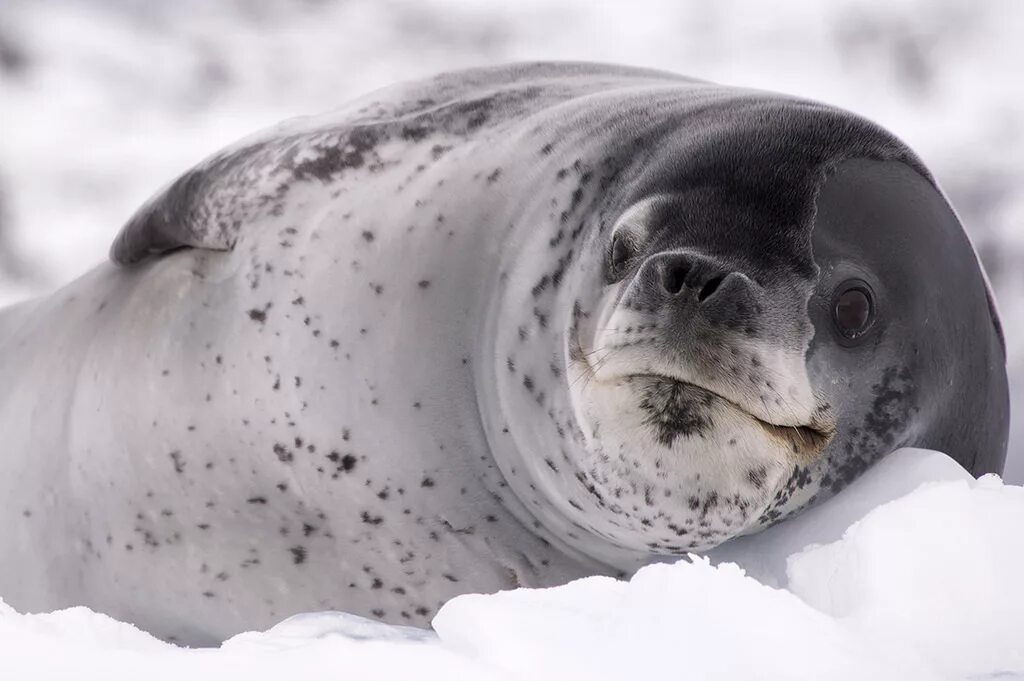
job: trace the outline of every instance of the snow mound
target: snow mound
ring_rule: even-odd
[[[941,453],[907,449],[892,454],[835,499],[769,531],[731,543],[706,557],[643,568],[628,582],[597,576],[552,589],[527,589],[454,598],[434,617],[434,632],[384,625],[341,612],[296,615],[265,632],[236,635],[217,649],[185,649],[162,643],[133,627],[79,607],[49,614],[19,614],[0,603],[0,679],[247,679],[313,678],[352,679],[638,679],[663,677],[705,679],[1024,679],[1024,488],[1004,484],[994,475],[976,481]]]

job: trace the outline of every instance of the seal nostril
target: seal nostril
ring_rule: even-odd
[[[666,264],[661,271],[661,283],[664,290],[671,295],[676,295],[682,290],[688,271],[686,267],[676,264]]]
[[[715,276],[708,280],[702,288],[698,295],[698,299],[701,303],[711,296],[717,290],[724,278],[723,276]]]

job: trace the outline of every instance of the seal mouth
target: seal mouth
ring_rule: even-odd
[[[797,457],[809,463],[819,456],[836,434],[834,426],[826,421],[817,421],[806,424],[792,425],[772,423],[752,413],[734,401],[706,387],[663,373],[646,371],[627,375],[632,378],[647,378],[659,380],[678,386],[701,391],[710,397],[728,404],[760,426],[768,436],[787,445]],[[568,340],[569,360],[583,366],[591,378],[596,378],[597,370],[590,362],[580,340],[580,331],[578,325],[574,325],[569,334]]]
[[[815,456],[825,448],[835,435],[835,429],[823,423],[792,425],[777,424],[767,421],[724,396],[703,386],[661,373],[644,372],[628,375],[632,378],[647,378],[659,380],[674,385],[698,390],[733,407],[750,418],[771,437],[781,440],[791,446],[794,453]]]

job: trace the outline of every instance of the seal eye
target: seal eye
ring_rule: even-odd
[[[847,338],[854,339],[863,335],[871,326],[874,320],[874,310],[873,297],[870,289],[863,282],[852,282],[839,289],[835,298],[833,312],[835,323],[840,333]]]
[[[621,273],[626,264],[633,255],[631,246],[625,237],[620,231],[613,239],[611,247],[610,256],[611,275],[615,276]]]

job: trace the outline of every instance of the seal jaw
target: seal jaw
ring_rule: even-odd
[[[675,555],[708,550],[735,536],[754,532],[782,517],[793,503],[805,497],[790,490],[795,472],[807,470],[818,459],[834,435],[827,407],[817,409],[812,420],[794,425],[767,422],[718,392],[673,373],[640,371],[604,377],[592,367],[577,335],[571,331],[566,336],[570,383],[578,423],[584,436],[584,449],[571,464],[579,468],[578,474],[609,503],[593,510],[572,501],[562,512],[581,524],[585,518],[591,531],[615,545],[650,555]]]
[[[818,462],[836,433],[831,411],[811,389],[799,347],[806,347],[806,326],[798,318],[789,332],[801,338],[787,345],[721,328],[676,335],[651,308],[628,304],[625,284],[605,286],[598,298],[577,306],[564,336],[569,391],[583,440],[570,465],[604,501],[594,510],[572,498],[562,513],[611,544],[647,555],[675,555],[708,550],[736,536],[758,531],[805,503],[815,490],[806,472]]]

